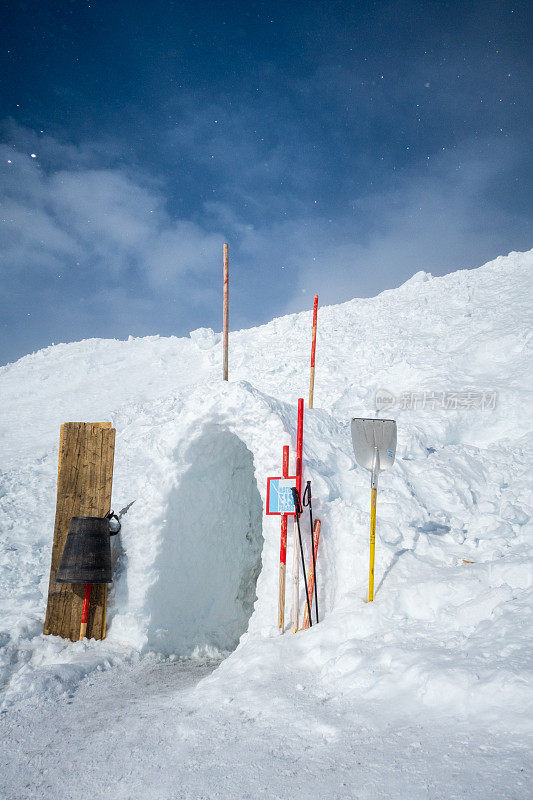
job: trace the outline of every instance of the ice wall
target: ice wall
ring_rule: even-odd
[[[157,577],[146,598],[149,619],[147,647],[168,654],[187,654],[195,647],[204,648],[214,647],[222,651],[234,650],[242,634],[246,631],[256,598],[256,584],[261,568],[263,506],[255,478],[252,454],[236,435],[217,425],[207,425],[199,437],[192,441],[185,455],[189,467],[170,494],[154,566]]]

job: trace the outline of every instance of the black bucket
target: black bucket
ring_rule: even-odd
[[[69,531],[63,552],[59,569],[56,576],[56,581],[62,583],[110,583],[112,579],[110,535],[109,517],[72,517]]]

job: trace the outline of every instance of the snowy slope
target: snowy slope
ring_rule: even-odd
[[[231,729],[249,718],[268,736],[301,736],[310,728],[324,746],[338,746],[358,718],[363,726],[418,725],[430,719],[453,719],[467,737],[489,725],[493,736],[508,741],[508,731],[526,732],[530,716],[528,628],[531,605],[531,378],[530,339],[533,251],[501,257],[479,269],[436,278],[420,272],[401,287],[372,298],[319,309],[315,409],[306,411],[304,438],[305,477],[312,479],[315,511],[323,523],[318,566],[321,624],[306,632],[280,637],[276,631],[279,520],[262,516],[267,475],[279,473],[282,444],[295,445],[296,400],[307,393],[310,313],[282,317],[264,326],[230,334],[230,384],[221,382],[220,336],[204,328],[184,339],[152,337],[124,341],[91,340],[48,348],[0,369],[1,436],[0,657],[8,734],[34,696],[42,703],[69,697],[87,673],[111,666],[123,676],[153,663],[154,656],[219,660],[234,651],[182,701],[200,729],[214,722],[205,709],[216,707]],[[61,421],[110,419],[117,431],[113,502],[116,509],[136,499],[124,523],[108,611],[109,633],[106,641],[72,644],[42,634],[56,489],[58,432]],[[386,389],[409,406],[426,391],[426,408],[401,407],[402,401],[385,414],[398,420],[398,452],[396,466],[382,477],[379,495],[375,603],[367,604],[369,476],[355,465],[349,434],[349,418],[375,414],[375,391]],[[522,797],[521,755],[508,755],[513,774],[495,797]],[[456,393],[473,407],[440,408],[441,392]],[[487,797],[486,783],[477,777],[469,797]],[[397,796],[373,784],[372,793],[337,796]],[[408,794],[399,789],[398,797],[453,796],[444,794]],[[139,787],[130,796],[149,797]],[[14,749],[23,760],[24,743]],[[17,785],[11,771],[6,786]]]

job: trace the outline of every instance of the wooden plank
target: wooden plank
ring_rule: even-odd
[[[48,598],[44,632],[77,641],[79,637],[81,614],[85,584],[62,584],[55,581],[72,516],[105,516],[110,510],[112,486],[115,434],[110,422],[85,423],[68,422],[61,425],[59,451],[57,498]],[[107,584],[94,584],[92,588],[91,601],[86,637],[98,639],[105,638],[105,619],[107,596]]]

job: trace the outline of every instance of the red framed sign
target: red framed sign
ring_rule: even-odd
[[[294,501],[291,489],[297,485],[297,476],[290,476],[286,477],[267,477],[267,492],[266,515],[295,515]]]

